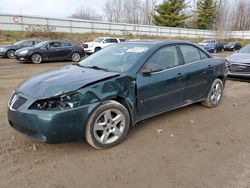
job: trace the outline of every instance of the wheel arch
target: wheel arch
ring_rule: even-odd
[[[115,96],[115,97],[110,98],[110,100],[113,100],[121,104],[128,110],[131,121],[130,122],[130,126],[134,124],[134,117],[130,103],[124,98],[119,96]]]

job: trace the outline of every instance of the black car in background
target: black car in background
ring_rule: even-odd
[[[224,50],[227,51],[234,51],[238,50],[242,47],[240,43],[238,42],[230,42],[224,46]]]
[[[18,61],[29,61],[35,64],[38,64],[45,61],[56,61],[71,60],[74,62],[79,62],[81,58],[85,56],[85,52],[84,52],[83,48],[68,41],[60,40],[51,40],[49,41],[45,41],[38,44],[32,47],[24,48],[16,51],[15,56]]]
[[[205,44],[204,48],[209,52],[212,53],[223,52],[224,50],[224,44],[220,42],[211,42],[213,43],[209,43]]]
[[[0,57],[16,58],[15,57],[15,51],[20,49],[23,48],[27,47],[31,47],[41,42],[42,41],[36,40],[24,40],[20,41],[12,45],[8,45],[0,46]]]
[[[245,78],[250,79],[250,44],[241,49],[237,52],[234,53],[225,59],[227,64],[228,74],[227,72],[228,77],[232,77]]]

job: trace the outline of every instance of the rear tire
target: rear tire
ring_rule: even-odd
[[[79,62],[81,58],[80,54],[78,52],[74,52],[71,57],[72,62]]]
[[[224,87],[223,82],[219,79],[215,79],[212,84],[210,88],[210,90],[208,94],[207,98],[203,103],[202,101],[202,105],[206,106],[207,107],[212,108],[216,107],[220,104],[223,93]]]
[[[96,47],[94,51],[95,52],[97,52],[101,50],[101,48],[100,47]]]
[[[31,62],[34,64],[40,64],[42,61],[42,56],[40,54],[36,53],[32,55],[31,58]]]
[[[100,149],[106,149],[117,145],[123,141],[124,141],[127,135],[128,131],[130,127],[130,117],[127,109],[121,104],[115,101],[111,100],[106,102],[102,105],[97,108],[91,115],[86,126],[85,133],[85,138],[88,143],[95,148]]]
[[[15,51],[14,50],[11,50],[7,51],[7,57],[11,59],[14,59],[15,57]]]

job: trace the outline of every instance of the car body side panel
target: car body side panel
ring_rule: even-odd
[[[216,69],[214,65],[213,60],[214,59],[210,58],[208,59],[207,59],[191,63],[186,65],[187,72],[185,84],[185,100],[188,101],[197,101],[205,97],[208,90],[209,89],[212,82],[214,80],[215,70]]]

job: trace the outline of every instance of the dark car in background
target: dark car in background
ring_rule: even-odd
[[[82,47],[74,44],[68,41],[60,40],[51,40],[49,41],[45,41],[38,44],[32,47],[24,48],[16,51],[15,56],[18,61],[29,61],[35,64],[38,64],[45,61],[57,61],[70,60],[74,62],[78,62],[81,58],[85,56],[85,53]]]
[[[236,52],[229,56],[225,59],[227,63],[228,73],[228,77],[233,77],[246,78],[250,79],[250,44],[242,48],[237,52]]]
[[[15,57],[15,51],[20,49],[23,48],[27,47],[31,47],[41,42],[40,40],[23,40],[21,41],[20,41],[12,45],[8,45],[0,46],[0,57],[16,58]]]
[[[23,82],[17,87],[11,96],[8,105],[8,121],[13,128],[38,141],[49,143],[56,143],[70,141],[78,141],[85,138],[88,143],[98,149],[109,148],[118,144],[125,139],[130,127],[138,122],[161,113],[199,102],[208,107],[215,107],[219,105],[223,94],[226,72],[224,60],[219,58],[214,58],[205,51],[192,43],[181,41],[142,41],[138,42],[127,42],[111,45],[75,64],[34,76]]]
[[[227,51],[235,51],[241,49],[242,46],[241,45],[239,42],[230,42],[228,43],[224,46],[224,50]]]
[[[220,42],[211,42],[213,43],[209,43],[205,44],[204,49],[211,53],[223,52],[224,50],[224,44]]]

